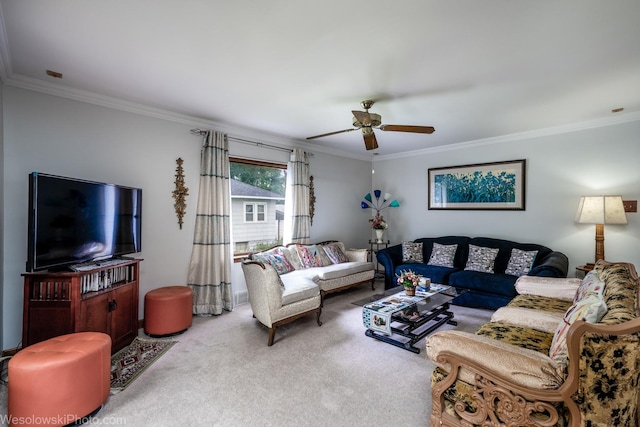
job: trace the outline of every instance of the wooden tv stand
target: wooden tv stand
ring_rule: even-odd
[[[94,268],[79,272],[43,272],[23,273],[24,281],[24,299],[22,344],[23,348],[35,343],[57,336],[70,333],[89,331],[108,333],[112,339],[112,354],[131,343],[138,333],[139,266],[142,259],[131,259],[115,265]]]

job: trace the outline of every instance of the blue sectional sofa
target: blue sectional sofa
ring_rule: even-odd
[[[425,277],[430,278],[433,283],[439,283],[469,289],[469,292],[465,293],[453,300],[453,304],[477,308],[496,309],[506,305],[516,295],[515,282],[520,275],[506,274],[507,268],[513,273],[512,254],[527,252],[532,256],[533,251],[537,251],[533,260],[521,274],[549,277],[566,277],[568,270],[568,258],[562,253],[537,244],[521,243],[494,238],[457,236],[417,239],[405,246],[405,250],[410,244],[422,243],[422,259],[420,263],[410,259],[403,261],[403,245],[399,244],[377,251],[376,258],[385,270],[385,290],[396,286],[396,275],[405,270],[411,270]],[[492,266],[492,272],[485,272],[466,269],[471,244],[475,255],[480,247],[494,253],[497,250]],[[435,244],[448,247],[453,250],[452,245],[457,245],[450,266],[433,265],[430,259]]]

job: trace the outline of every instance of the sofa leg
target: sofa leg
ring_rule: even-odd
[[[319,327],[320,325],[321,327],[322,323],[320,319],[321,313],[321,308],[320,306],[317,310],[317,323]]]
[[[320,293],[321,300],[320,305],[321,309],[323,306],[324,300],[326,293],[325,291],[321,290]]]
[[[375,290],[375,275],[374,277],[371,281],[371,286],[372,290]]]
[[[273,326],[269,328],[268,346],[272,346],[274,341],[276,331],[276,327],[274,326]]]

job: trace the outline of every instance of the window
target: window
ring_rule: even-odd
[[[234,249],[234,255],[243,255],[268,248],[282,243],[284,220],[284,211],[286,176],[286,165],[235,158],[230,158],[232,234]]]
[[[264,203],[249,203],[245,202],[244,204],[245,222],[265,222],[266,220],[267,205]]]

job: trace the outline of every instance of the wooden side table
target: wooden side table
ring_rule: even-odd
[[[590,263],[587,263],[587,264],[579,266],[576,267],[576,277],[580,279],[583,279],[587,273],[594,269],[594,264]]]
[[[375,258],[375,253],[380,250],[380,247],[387,248],[391,241],[387,240],[382,242],[377,242],[377,240],[369,240],[370,248],[369,254],[370,254],[372,262],[375,262],[376,269],[375,270],[375,278],[384,278],[384,273],[380,273],[379,269],[379,265],[376,256]],[[373,249],[375,245],[375,250]]]

